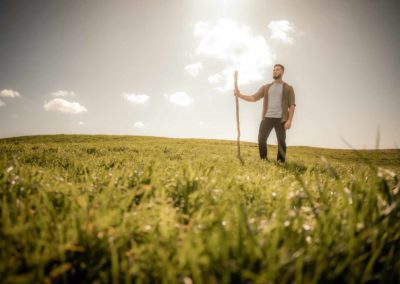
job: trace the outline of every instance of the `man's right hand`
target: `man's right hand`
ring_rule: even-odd
[[[239,89],[234,89],[234,96],[239,97],[240,97],[240,93]]]

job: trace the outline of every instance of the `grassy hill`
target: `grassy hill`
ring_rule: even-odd
[[[0,278],[7,283],[57,282],[172,283],[246,283],[379,282],[400,282],[400,195],[399,190],[400,150],[346,150],[288,146],[285,165],[275,163],[277,147],[269,144],[268,153],[269,161],[259,160],[257,143],[241,142],[241,151],[245,164],[241,166],[236,157],[236,141],[197,139],[181,139],[144,136],[80,135],[42,135],[0,139]]]

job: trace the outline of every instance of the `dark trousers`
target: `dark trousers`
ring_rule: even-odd
[[[284,126],[285,122],[281,122],[281,118],[268,117],[264,117],[261,121],[259,129],[258,139],[259,153],[261,159],[268,160],[267,153],[267,140],[272,129],[274,128],[277,138],[278,144],[277,161],[285,162],[286,150],[286,130]]]

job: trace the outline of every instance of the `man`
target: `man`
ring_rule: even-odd
[[[278,142],[277,162],[285,163],[286,151],[286,129],[290,129],[294,113],[295,105],[295,96],[293,87],[281,79],[284,73],[284,66],[280,64],[275,64],[273,70],[273,77],[274,81],[270,83],[262,85],[256,93],[252,95],[247,95],[241,94],[239,90],[234,90],[234,95],[246,101],[253,102],[263,98],[263,102],[262,119],[259,127],[258,142],[260,158],[264,160],[268,160],[267,153],[267,139],[272,129],[274,127]]]

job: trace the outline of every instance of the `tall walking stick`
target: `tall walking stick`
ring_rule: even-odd
[[[240,131],[239,112],[239,101],[238,96],[235,96],[236,108],[236,113],[237,131],[238,135],[237,136],[237,154],[238,158],[242,165],[243,165],[244,162],[241,157],[240,152]],[[237,81],[238,77],[238,72],[239,71],[235,70],[234,75],[234,86],[235,90],[238,90],[238,85]]]

